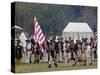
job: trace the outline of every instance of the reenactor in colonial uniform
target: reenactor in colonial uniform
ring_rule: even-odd
[[[56,55],[55,48],[55,41],[54,40],[50,40],[49,47],[48,55],[49,61],[49,68],[51,68],[51,65],[54,64],[56,68],[58,66],[55,59]]]
[[[69,41],[65,41],[63,45],[64,55],[65,64],[69,62],[71,59],[71,53],[69,49]]]
[[[75,45],[73,40],[71,40],[70,43],[69,48],[71,52],[71,60],[75,61],[74,62],[73,66],[77,65],[76,64],[76,56]]]
[[[91,65],[92,64],[91,53],[91,48],[88,42],[86,45],[87,46],[86,53],[86,65]]]
[[[78,61],[80,61],[80,59],[82,52],[82,43],[79,39],[78,44],[78,52],[77,50],[78,58],[79,58]]]
[[[27,64],[31,63],[32,50],[32,44],[30,40],[26,40],[26,63],[29,63]]]
[[[94,54],[95,48],[93,38],[91,38],[90,41],[91,50],[91,54],[92,58],[90,59],[94,60]]]
[[[35,41],[34,50],[34,64],[37,63],[39,63],[40,59],[40,48],[38,43],[36,42]]]
[[[59,58],[59,62],[61,62],[63,58],[63,42],[62,38],[59,38],[58,40],[58,44],[57,42],[58,46]]]
[[[17,40],[16,51],[16,64],[21,64],[21,61],[23,48],[20,44],[20,40]]]
[[[78,41],[77,39],[75,44],[74,42],[74,48],[75,58],[78,59],[80,57],[79,52],[78,45]]]
[[[87,48],[86,43],[87,43],[86,39],[83,39],[82,44],[82,51],[80,57],[80,61],[86,61],[86,50]]]
[[[34,52],[35,40],[33,39],[31,39],[32,49],[31,61],[31,63],[34,63]]]
[[[48,55],[49,45],[49,41],[46,39],[43,44],[44,53],[43,54],[45,63],[46,62],[48,62]]]

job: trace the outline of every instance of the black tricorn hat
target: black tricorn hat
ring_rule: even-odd
[[[18,43],[22,42],[18,39],[17,42]]]
[[[29,42],[28,38],[26,41],[27,42]]]

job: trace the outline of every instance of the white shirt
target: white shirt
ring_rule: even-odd
[[[89,45],[87,46],[86,55],[87,57],[91,57],[91,47]]]
[[[66,49],[66,44],[64,42],[63,47],[64,52]]]
[[[27,49],[29,49],[30,51],[31,47],[31,43],[28,43],[27,45]]]
[[[64,43],[63,45],[63,49],[65,52],[67,47],[68,49],[69,44]]]

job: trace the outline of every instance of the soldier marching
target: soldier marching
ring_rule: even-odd
[[[55,38],[50,39],[46,39],[43,44],[42,47],[44,51],[45,52],[41,52],[41,49],[39,43],[34,41],[33,39],[29,40],[26,40],[26,59],[25,59],[27,64],[34,63],[34,64],[42,62],[40,61],[43,60],[43,62],[47,62],[48,63],[48,67],[51,68],[53,64],[56,67],[60,66],[58,64],[58,63],[63,62],[66,64],[73,61],[73,64],[71,65],[76,66],[77,64],[77,63],[84,60],[84,64],[82,65],[91,65],[93,60],[95,59],[94,55],[95,55],[96,48],[96,44],[94,42],[92,38],[91,37],[91,41],[89,42],[86,41],[89,40],[85,38],[81,40],[76,40],[76,42],[74,42],[70,37],[69,40],[65,40],[65,42],[61,37],[57,39],[59,41],[55,41]],[[23,46],[19,43],[21,43],[19,39],[17,42],[16,49],[16,62],[17,64],[21,64],[21,60],[23,56],[21,55],[24,53]]]

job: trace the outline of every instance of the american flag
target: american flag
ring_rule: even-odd
[[[42,45],[45,40],[45,37],[39,24],[35,16],[34,17],[34,22],[33,20],[34,30],[33,39],[34,39],[36,43],[37,41],[40,46],[41,49],[42,47],[41,51],[42,49],[42,53],[43,51]]]

